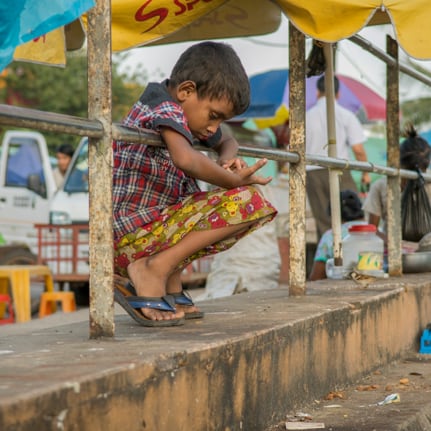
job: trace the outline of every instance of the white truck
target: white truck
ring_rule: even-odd
[[[62,229],[61,234],[61,245],[54,244],[55,225],[88,225],[89,216],[88,195],[88,139],[83,138],[74,154],[62,187],[57,190],[46,142],[42,134],[28,131],[6,131],[2,142],[0,160],[0,233],[4,243],[0,245],[0,265],[46,263],[53,268],[54,279],[74,283],[80,286],[88,283],[88,228],[80,230],[81,242],[76,249],[67,237],[70,230]],[[70,259],[64,258],[77,250],[77,254],[74,260],[78,262],[79,268],[69,269]],[[48,254],[41,256],[41,241],[45,241],[43,250]],[[51,226],[50,228],[38,229],[37,225]],[[75,276],[67,276],[73,272]]]
[[[51,202],[57,189],[45,139],[39,132],[7,131],[4,136],[1,149],[0,166],[0,232],[6,244],[0,245],[0,264],[16,264],[35,263],[37,250],[37,238],[34,223],[48,223]]]

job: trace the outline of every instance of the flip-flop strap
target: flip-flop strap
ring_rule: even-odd
[[[170,296],[174,298],[174,303],[179,305],[188,306],[194,306],[194,302],[193,302],[192,298],[188,292],[183,290],[184,291],[173,293],[171,293],[167,296]],[[132,295],[137,293],[132,283],[129,280],[125,286],[125,287]],[[140,307],[135,307],[138,308]]]
[[[166,295],[162,297],[152,297],[130,296],[126,296],[125,298],[132,307],[136,309],[140,308],[144,308],[157,309],[163,311],[169,311],[176,312],[174,298],[170,295]]]
[[[194,303],[189,293],[185,291],[181,291],[181,292],[174,293],[170,293],[171,297],[172,295],[175,301],[175,304],[186,306],[194,306]]]

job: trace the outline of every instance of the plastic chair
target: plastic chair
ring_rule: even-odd
[[[14,323],[15,319],[13,307],[12,300],[9,294],[0,294],[0,303],[5,303],[7,308],[7,317],[2,317],[0,320],[0,325],[3,324]]]
[[[76,305],[75,296],[74,292],[64,292],[57,291],[53,292],[45,292],[41,294],[41,298],[39,310],[39,318],[42,318],[55,312],[56,310],[56,303],[61,302],[63,312],[72,312],[76,310]]]

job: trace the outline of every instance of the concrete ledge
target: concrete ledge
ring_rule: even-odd
[[[77,319],[77,313],[62,315],[62,322],[49,325],[48,317],[40,321],[1,328],[0,427],[2,431],[15,430],[149,430],[153,431],[178,430],[234,430],[261,431],[285,416],[286,412],[320,397],[336,386],[351,384],[371,371],[400,357],[419,346],[419,337],[431,317],[431,284],[430,273],[380,281],[364,289],[350,281],[331,281],[309,283],[306,297],[289,297],[286,289],[241,294],[233,297],[201,302],[201,308],[207,313],[203,321],[187,321],[185,326],[161,329],[139,328],[126,314],[116,316],[116,340],[88,340],[88,316]]]

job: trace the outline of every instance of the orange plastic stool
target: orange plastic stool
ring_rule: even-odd
[[[63,312],[72,312],[76,310],[76,305],[75,296],[74,292],[54,291],[56,292],[46,292],[42,293],[41,298],[39,310],[39,318],[41,318],[51,314],[56,311],[56,303],[61,302]]]
[[[7,305],[8,317],[0,319],[0,324],[14,323],[15,321],[14,311],[13,309],[12,300],[9,294],[0,294],[0,301],[1,303],[5,303]]]

